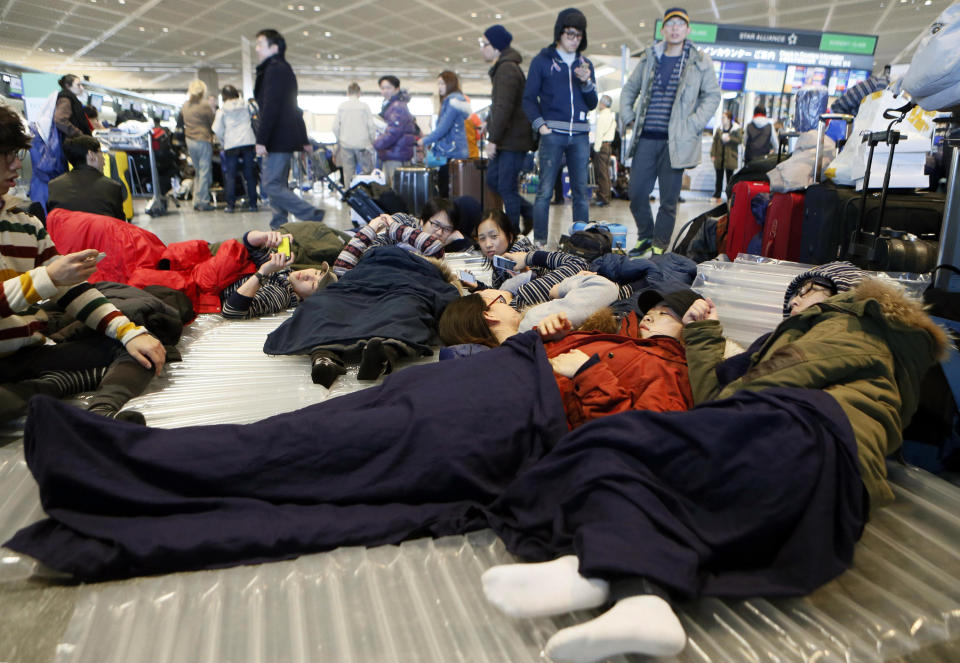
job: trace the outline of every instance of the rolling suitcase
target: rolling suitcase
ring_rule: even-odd
[[[415,216],[419,218],[422,209],[426,202],[437,195],[437,170],[426,167],[410,166],[397,168],[394,174],[393,189],[404,201],[408,210]]]
[[[121,183],[124,188],[124,198],[123,207],[124,213],[128,221],[132,220],[134,215],[133,198],[133,188],[131,183],[129,158],[127,152],[117,150],[108,152],[105,156],[104,167],[104,175]]]
[[[475,159],[453,159],[449,161],[450,183],[450,198],[454,199],[463,196],[470,196],[479,201],[484,211],[492,209],[503,209],[502,198],[486,185],[485,175],[488,160],[483,158]]]
[[[763,226],[757,222],[752,212],[751,205],[752,200],[757,194],[769,192],[769,183],[740,181],[734,185],[730,202],[730,210],[726,252],[730,260],[735,260],[737,255],[746,251],[752,239],[762,232]]]
[[[763,256],[795,262],[799,261],[801,252],[804,203],[804,193],[789,192],[791,193],[774,193],[768,208],[763,229],[762,247],[761,252]]]
[[[869,144],[869,149],[859,212],[856,228],[852,234],[845,255],[851,262],[865,269],[922,273],[932,270],[937,262],[939,232],[943,214],[942,210],[931,218],[925,220],[913,205],[908,213],[909,223],[900,223],[907,218],[888,218],[890,207],[889,184],[895,149],[903,135],[893,129],[913,107],[913,103],[898,109],[891,109],[884,112],[883,117],[892,120],[886,131],[866,133],[863,140]],[[889,144],[889,150],[884,179],[877,206],[876,220],[868,222],[868,177],[871,171],[875,147],[881,143]],[[923,225],[924,220],[931,224],[928,228]],[[932,222],[936,218],[935,228]]]
[[[366,190],[359,186],[353,187],[346,191],[341,184],[329,178],[329,173],[325,173],[321,178],[327,182],[329,186],[339,194],[342,200],[348,204],[363,220],[366,223],[386,212],[371,198]]]

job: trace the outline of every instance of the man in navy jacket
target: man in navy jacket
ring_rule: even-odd
[[[587,181],[590,150],[588,112],[597,106],[598,101],[593,64],[581,54],[587,45],[586,18],[578,9],[570,8],[560,12],[555,23],[553,43],[541,50],[531,63],[523,95],[523,109],[534,130],[540,134],[540,174],[538,190],[533,210],[535,240],[544,244],[548,237],[549,203],[555,181],[565,154],[571,185],[574,221],[589,221]]]
[[[257,34],[255,49],[260,62],[256,69],[254,94],[260,110],[260,121],[256,133],[256,154],[263,157],[262,190],[267,196],[274,213],[270,226],[274,229],[287,222],[289,213],[304,221],[322,221],[325,210],[316,208],[290,191],[288,181],[292,153],[296,151],[312,152],[301,111],[297,105],[298,86],[295,74],[285,59],[285,40],[276,30],[264,29]]]

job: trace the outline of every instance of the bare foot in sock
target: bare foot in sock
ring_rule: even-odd
[[[550,659],[558,663],[588,663],[621,654],[636,653],[654,656],[673,656],[682,651],[686,642],[685,631],[669,604],[660,597],[652,595],[642,595],[625,598],[619,601],[606,613],[588,622],[559,631],[546,643],[545,652]]]
[[[508,616],[529,618],[561,614],[576,610],[598,607],[607,600],[609,593],[608,583],[602,580],[585,578],[578,573],[578,559],[571,554],[546,563],[511,564],[492,567],[482,574],[483,591],[487,599]]]

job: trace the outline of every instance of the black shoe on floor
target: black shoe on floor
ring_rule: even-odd
[[[367,381],[377,380],[380,376],[392,372],[393,366],[397,359],[396,351],[388,345],[384,345],[380,339],[373,339],[367,343],[364,348],[357,376],[358,380]]]
[[[336,360],[328,356],[319,356],[314,359],[311,370],[311,378],[313,382],[329,389],[335,380],[340,376],[345,374],[346,370],[344,366]]]

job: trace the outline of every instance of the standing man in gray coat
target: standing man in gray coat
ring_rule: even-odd
[[[720,102],[721,92],[710,57],[687,40],[690,30],[688,13],[682,8],[669,8],[664,15],[662,30],[663,40],[645,49],[621,94],[621,117],[624,127],[634,123],[634,131],[627,155],[632,158],[629,189],[630,205],[638,231],[638,242],[629,253],[633,256],[661,255],[668,247],[673,231],[684,169],[695,167],[701,160],[701,134]],[[648,197],[659,180],[660,205],[655,224]]]

